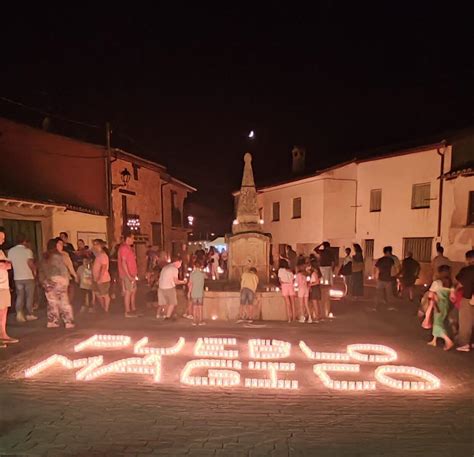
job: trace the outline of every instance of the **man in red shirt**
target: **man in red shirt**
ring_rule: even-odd
[[[124,296],[125,314],[127,318],[137,317],[136,310],[136,306],[137,276],[138,272],[136,258],[133,248],[134,238],[133,234],[129,233],[124,236],[124,241],[121,245],[118,251],[118,270]]]

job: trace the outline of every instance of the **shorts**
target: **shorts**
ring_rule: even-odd
[[[242,288],[240,294],[240,304],[243,305],[253,305],[254,300],[255,296],[255,292],[248,288]]]
[[[309,295],[310,300],[321,300],[321,290],[320,285],[315,285],[310,288],[310,297]]]
[[[0,309],[5,309],[11,306],[11,294],[9,289],[0,289]]]
[[[175,287],[170,289],[158,289],[158,300],[159,306],[176,306],[177,304],[177,298],[176,291]]]
[[[321,280],[321,284],[326,285],[333,285],[333,270],[331,266],[321,266],[320,269],[322,275]]]
[[[282,291],[282,295],[285,297],[295,296],[294,285],[291,283],[284,283],[281,285]]]
[[[124,290],[128,292],[131,292],[137,289],[137,284],[135,280],[131,280],[128,278],[122,278],[122,285]]]
[[[191,299],[193,307],[194,306],[203,306],[203,297],[193,297]]]
[[[94,283],[93,289],[97,296],[107,296],[109,293],[110,286],[110,282],[107,282],[103,283]]]
[[[305,298],[309,297],[309,291],[308,289],[304,290],[299,289],[297,293],[298,298]]]

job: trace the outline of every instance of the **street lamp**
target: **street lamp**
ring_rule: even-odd
[[[131,175],[127,168],[124,168],[120,173],[122,184],[112,184],[112,189],[114,189],[127,186],[131,178]]]

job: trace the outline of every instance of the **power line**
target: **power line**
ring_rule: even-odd
[[[38,108],[29,106],[17,101],[10,99],[6,97],[0,96],[0,100],[31,110],[31,111],[35,111],[46,116],[59,119],[67,122],[74,123],[79,125],[86,126],[91,128],[102,129],[103,127],[96,125],[83,122],[71,119],[55,114],[48,112]]]
[[[41,114],[49,117],[58,119],[67,122],[96,129],[102,129],[103,127],[94,124],[90,124],[85,122],[79,121],[48,112],[39,108],[33,107],[12,99],[8,98],[9,97],[0,96],[0,100]],[[86,159],[102,159],[106,158],[107,154],[93,156],[71,155],[58,152],[50,151],[40,150],[41,153],[46,154],[63,157],[69,158]],[[117,132],[116,136],[124,138],[132,143],[136,144],[136,140],[128,135],[121,133]],[[71,138],[67,136],[67,134],[66,137]]]

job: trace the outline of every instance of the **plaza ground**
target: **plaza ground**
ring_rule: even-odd
[[[401,302],[399,312],[370,313],[366,310],[367,302],[355,303],[335,303],[335,320],[318,324],[293,324],[265,322],[253,327],[215,321],[204,327],[192,327],[189,321],[182,319],[167,323],[156,321],[149,310],[143,318],[127,319],[118,314],[107,317],[100,314],[78,315],[77,328],[71,331],[45,328],[45,319],[22,325],[10,320],[10,334],[21,339],[20,343],[0,351],[0,456],[7,456],[215,456],[390,456],[467,457],[473,455],[473,355],[426,346],[429,335],[422,330],[410,306]],[[296,362],[296,372],[283,376],[299,380],[298,391],[233,388],[201,388],[180,385],[179,375],[186,362],[193,359],[192,350],[195,340],[201,336],[237,338],[241,362],[248,362],[247,339],[252,338],[275,338],[291,342],[293,346],[288,361]],[[390,346],[398,352],[397,364],[415,366],[429,371],[441,379],[441,389],[433,392],[399,392],[378,384],[374,393],[329,391],[312,372],[312,363],[304,357],[297,345],[303,339],[312,349],[331,352],[343,351],[348,343],[375,343]],[[29,379],[24,378],[23,370],[54,353],[76,358],[85,356],[73,352],[73,345],[96,333],[129,335],[135,341],[144,336],[150,337],[150,345],[170,346],[181,336],[186,337],[186,345],[178,355],[163,358],[163,379],[156,385],[148,375],[115,374],[87,382],[75,381],[73,372],[57,367]],[[91,351],[86,354],[103,354],[110,360],[132,356],[131,348],[116,351],[106,350]],[[360,379],[373,379],[374,366],[362,365]],[[260,375],[243,369],[242,378]]]

